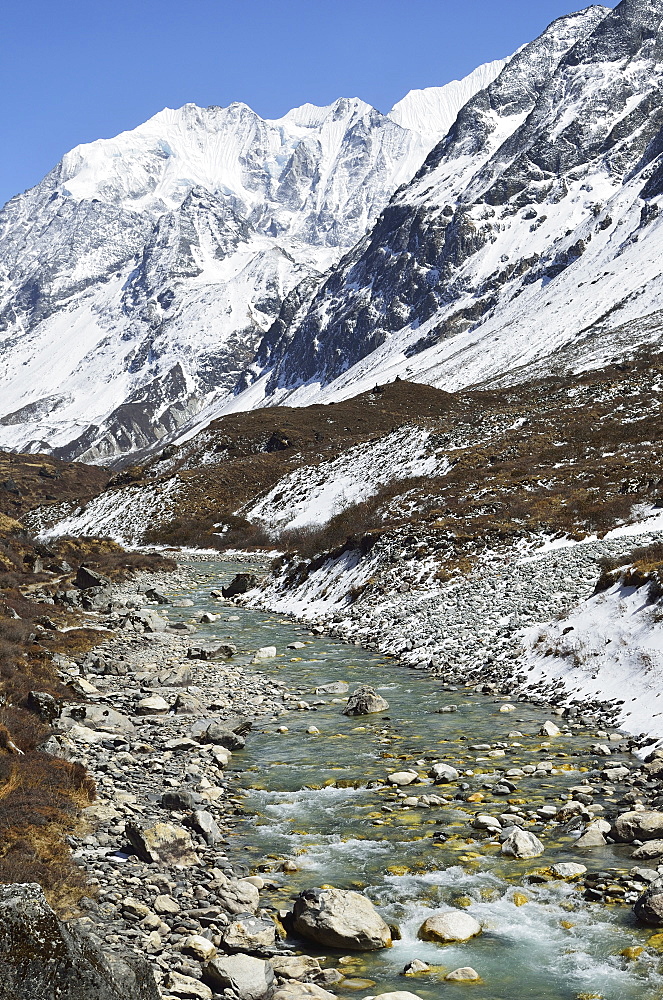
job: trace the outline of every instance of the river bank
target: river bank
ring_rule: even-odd
[[[364,556],[354,551],[314,563],[304,572],[293,573],[289,564],[246,597],[246,604],[300,618],[338,638],[392,656],[414,669],[428,670],[449,683],[488,684],[501,693],[544,704],[572,706],[585,717],[605,718],[628,734],[663,739],[663,713],[656,704],[663,681],[663,630],[659,599],[644,586],[637,593],[616,583],[611,592],[611,607],[599,609],[590,604],[605,560],[623,556],[642,546],[658,546],[663,540],[659,514],[647,521],[610,532],[604,539],[538,544],[533,539],[519,546],[486,551],[467,575],[456,575],[446,582],[435,578],[430,557],[422,549],[426,538],[389,537]],[[628,677],[628,698],[619,678]],[[610,631],[610,619],[624,626]]]
[[[100,886],[97,901],[90,903],[82,924],[111,950],[129,945],[149,956],[165,997],[208,997],[204,954],[238,952],[264,958],[293,950],[323,960],[301,975],[340,998],[374,991],[407,987],[401,971],[413,959],[425,960],[433,971],[416,979],[415,993],[435,1000],[453,963],[474,965],[486,983],[473,988],[482,999],[518,996],[570,1000],[591,989],[610,1000],[656,995],[658,959],[647,931],[635,925],[630,906],[656,874],[655,862],[630,860],[633,847],[600,841],[594,848],[575,847],[579,834],[626,809],[643,807],[655,799],[655,789],[627,741],[600,717],[564,717],[550,705],[510,704],[505,697],[443,682],[429,670],[412,672],[385,655],[315,633],[307,626],[212,596],[245,564],[194,561],[179,578],[145,579],[116,592],[116,602],[142,605],[128,611],[164,622],[160,631],[144,631],[145,617],[70,670],[79,672],[91,706],[109,714],[89,743],[79,734],[87,719],[77,719],[76,750],[97,779],[100,799],[88,814],[91,830],[73,844],[77,855]],[[354,957],[308,945],[297,936],[280,943],[274,928],[286,921],[293,893],[326,883],[365,891],[402,933],[388,952]],[[484,933],[472,943],[443,949],[417,940],[417,928],[428,913],[465,908],[482,922]],[[389,700],[389,712],[354,720],[342,715],[347,688],[370,682]],[[541,839],[546,851],[536,860],[505,859],[499,841],[515,825]],[[202,736],[211,724],[221,728],[213,739],[232,740],[227,731],[237,716],[255,722],[245,747],[233,751]],[[134,854],[141,833],[162,823],[172,826],[159,860]],[[189,648],[227,643],[238,647],[232,659],[192,660]],[[578,862],[588,870],[571,882],[550,877],[550,864]],[[428,772],[440,761],[457,771],[456,780],[436,785]],[[389,773],[413,771],[407,786],[392,784]],[[171,604],[150,603],[144,593],[156,587]],[[255,923],[238,930],[238,912],[252,912]],[[554,721],[560,732],[550,738],[540,733],[543,724]],[[275,655],[256,659],[255,650],[267,645]],[[621,951],[644,948],[635,960],[623,957]],[[330,683],[342,686],[337,693],[316,690]],[[514,993],[514,962],[521,990]]]

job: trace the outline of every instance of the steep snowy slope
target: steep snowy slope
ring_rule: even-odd
[[[433,138],[446,135],[462,107],[477,93],[491,84],[510,60],[506,59],[486,63],[462,80],[451,82],[445,86],[410,91],[405,97],[392,108],[389,117],[402,127],[415,131],[425,136]]]
[[[434,149],[413,182],[397,193],[372,230],[330,274],[317,293],[298,304],[288,322],[276,323],[263,342],[260,391],[269,399],[302,404],[323,387],[322,398],[340,398],[399,375],[449,389],[497,378],[502,384],[526,377],[533,363],[539,375],[551,370],[550,355],[559,350],[566,371],[598,366],[630,352],[635,344],[660,341],[663,276],[663,225],[658,214],[663,185],[663,69],[663,0],[624,0],[612,11],[597,6],[555,22],[541,37],[517,53],[494,82],[464,106],[446,138]]]
[[[0,214],[0,374],[3,384],[0,418],[0,443],[19,450],[44,450],[92,461],[146,448],[175,429],[212,400],[228,398],[277,315],[287,293],[308,279],[314,282],[365,233],[394,192],[417,172],[433,144],[447,132],[450,111],[498,72],[498,66],[483,68],[466,81],[452,84],[448,101],[443,88],[436,89],[434,102],[444,112],[420,134],[358,100],[339,100],[325,109],[306,105],[275,121],[265,121],[246,106],[167,109],[133,131],[73,149],[37,187],[11,200]],[[418,121],[430,97],[424,92],[408,101],[407,120]]]

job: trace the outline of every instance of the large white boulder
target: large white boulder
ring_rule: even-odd
[[[480,923],[468,913],[461,910],[453,909],[452,910],[436,913],[426,919],[419,929],[418,937],[423,940],[443,943],[464,942],[480,934],[482,929]]]
[[[541,841],[532,833],[517,828],[516,827],[503,843],[501,848],[502,854],[520,859],[527,859],[537,857],[544,853],[545,848]]]
[[[333,888],[323,889],[314,888],[301,893],[296,899],[293,910],[294,928],[298,934],[323,946],[361,951],[377,950],[391,945],[391,931],[368,898],[356,892]]]

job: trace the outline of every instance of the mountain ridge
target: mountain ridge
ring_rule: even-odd
[[[276,120],[264,120],[241,102],[227,107],[164,109],[137,129],[73,149],[35,188],[11,200],[0,213],[0,334],[3,339],[0,367],[5,384],[0,434],[3,446],[26,451],[53,451],[62,458],[101,461],[147,448],[172,435],[185,417],[193,417],[210,397],[230,396],[287,294],[305,279],[316,279],[357,241],[392,194],[420,166],[435,139],[404,128],[359,99],[340,99],[323,109],[305,105]],[[497,70],[485,69],[482,80]]]

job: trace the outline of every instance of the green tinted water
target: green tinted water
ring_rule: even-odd
[[[384,918],[399,925],[403,938],[387,951],[352,956],[352,964],[341,966],[347,975],[366,977],[377,985],[358,994],[339,985],[332,988],[340,997],[407,989],[425,998],[464,996],[468,989],[477,1000],[567,1000],[594,995],[610,1000],[652,1000],[663,995],[658,954],[649,948],[634,962],[619,955],[625,947],[645,944],[650,934],[634,926],[630,906],[586,904],[577,889],[560,882],[532,886],[524,877],[534,869],[562,861],[582,862],[591,870],[630,866],[627,848],[609,847],[578,852],[570,835],[554,838],[548,829],[540,834],[547,847],[543,858],[527,862],[502,859],[498,845],[479,839],[467,822],[478,811],[500,814],[511,801],[533,809],[560,801],[596,762],[590,748],[597,735],[584,729],[547,741],[537,734],[548,713],[518,702],[515,712],[500,714],[501,702],[467,690],[447,691],[431,675],[407,670],[388,658],[328,638],[315,636],[284,617],[221,604],[208,595],[244,567],[223,563],[194,563],[199,585],[187,594],[196,605],[170,614],[195,620],[205,609],[236,619],[200,627],[201,639],[231,635],[240,649],[239,663],[260,646],[276,645],[278,656],[250,668],[283,682],[312,708],[293,711],[254,730],[244,751],[233,758],[233,767],[241,772],[246,818],[237,828],[233,845],[246,863],[278,884],[266,898],[285,909],[299,890],[326,884],[363,890],[379,905]],[[463,772],[464,796],[478,792],[484,801],[456,799],[442,807],[410,808],[390,789],[365,787],[397,770],[413,768],[425,779],[431,760],[443,760]],[[443,947],[417,940],[417,928],[435,909],[467,904],[484,928],[482,936],[462,945]],[[314,695],[316,687],[336,681],[371,684],[391,705],[383,715],[360,718],[343,717],[340,695]],[[515,779],[518,789],[507,797],[491,795],[494,770],[541,762],[552,761],[556,774]],[[481,974],[482,983],[470,986],[443,982],[446,972],[469,964]],[[436,967],[433,973],[411,979],[398,974],[415,957]],[[414,784],[404,794],[455,794],[457,787]],[[490,759],[475,745],[502,743],[505,758]],[[284,859],[293,860],[298,871],[285,874],[279,870]],[[513,892],[523,893],[529,902],[517,907]],[[292,641],[305,641],[304,650],[287,650]],[[458,711],[442,715],[437,710],[453,704]],[[610,764],[631,759],[614,752]],[[306,733],[311,725],[320,730],[319,736]],[[330,952],[332,966],[342,954]]]

